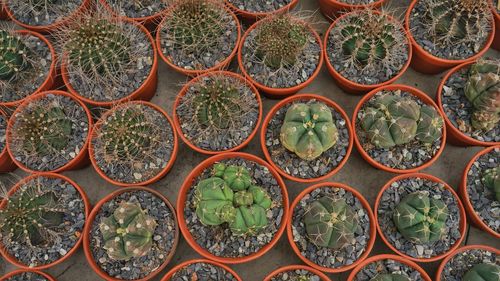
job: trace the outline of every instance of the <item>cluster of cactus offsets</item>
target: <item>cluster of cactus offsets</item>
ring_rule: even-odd
[[[21,73],[31,67],[31,63],[29,57],[30,51],[22,41],[20,37],[15,35],[10,32],[6,30],[0,29],[0,77],[1,85],[10,81],[17,80]]]
[[[474,129],[488,131],[497,126],[500,120],[500,60],[481,60],[471,66],[468,79],[465,88],[465,94],[468,100],[473,104],[474,110],[472,114],[471,124]]]
[[[498,166],[498,167],[486,170],[484,173],[482,180],[485,186],[492,190],[495,194],[496,198],[496,200],[500,202],[500,166]]]
[[[124,201],[119,204],[117,208],[111,216],[103,219],[99,227],[105,242],[104,247],[109,257],[114,260],[122,260],[126,261],[135,258],[141,257],[147,254],[152,247],[153,243],[153,235],[157,225],[155,219],[147,215],[139,204]]]
[[[490,263],[480,263],[482,264],[477,264],[472,267],[463,277],[462,280],[465,281],[496,281],[500,280],[500,266]]]
[[[409,97],[404,97],[392,92],[388,92],[378,96],[372,106],[365,109],[360,124],[362,129],[366,132],[371,143],[377,147],[382,148],[390,148],[399,145],[407,144],[415,139],[425,144],[430,144],[442,137],[443,120],[435,108],[429,105],[420,105],[415,101]]]
[[[334,249],[340,249],[351,243],[355,240],[354,236],[355,232],[358,227],[358,217],[355,211],[346,203],[344,199],[325,196],[313,202],[307,206],[304,219],[307,235],[310,241],[319,247],[326,247]]]
[[[394,211],[393,220],[399,232],[408,240],[416,243],[423,244],[439,241],[446,232],[447,228],[445,223],[448,217],[448,209],[445,203],[441,200],[429,197],[429,195],[423,192],[416,192],[410,194],[403,198]]]
[[[294,104],[287,110],[283,124],[280,133],[280,139],[283,146],[287,149],[293,152],[299,157],[308,161],[315,159],[337,143],[339,136],[338,131],[333,119],[331,111],[324,103],[317,102],[310,104],[298,103]]]
[[[215,226],[227,223],[233,234],[238,235],[254,234],[265,228],[268,224],[267,213],[272,204],[272,200],[266,191],[261,187],[252,184],[250,173],[245,167],[232,165],[227,166],[221,162],[213,166],[213,176],[207,179],[200,181],[196,187],[195,193],[196,215],[204,225]]]
[[[380,274],[378,275],[369,281],[409,281],[411,280],[407,277],[403,275],[399,274]]]

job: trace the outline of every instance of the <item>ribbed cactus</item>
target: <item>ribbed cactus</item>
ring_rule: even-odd
[[[355,211],[342,199],[325,196],[309,204],[306,208],[304,219],[307,235],[310,241],[319,247],[326,247],[334,249],[340,249],[354,240],[354,234],[358,226],[358,220]]]
[[[471,66],[468,79],[465,88],[465,95],[472,104],[474,108],[471,122],[474,129],[488,131],[494,128],[500,120],[500,60],[481,60]]]
[[[403,275],[399,274],[380,274],[378,275],[369,281],[411,281],[409,278]]]
[[[438,241],[447,232],[446,222],[448,215],[448,209],[444,202],[438,199],[432,198],[422,192],[416,192],[410,194],[403,198],[397,206],[393,216],[394,222],[399,232],[407,239],[413,242],[421,244]]]
[[[496,198],[496,200],[500,202],[500,166],[498,167],[486,170],[483,175],[482,181],[486,187],[487,187],[492,190],[495,194]]]
[[[28,57],[30,53],[30,51],[22,41],[20,37],[14,35],[6,30],[0,29],[0,80],[8,81],[9,80],[16,79],[20,73],[31,67],[30,61]]]
[[[426,105],[420,106],[415,101],[408,97],[404,97],[391,93],[386,93],[378,97],[377,96],[373,106],[365,108],[363,114],[360,125],[362,129],[365,130],[371,143],[377,147],[382,148],[389,148],[408,143],[416,139],[424,143],[431,143],[440,138],[442,134],[443,120],[434,107]]]
[[[305,160],[314,160],[337,143],[339,136],[338,131],[333,119],[331,111],[325,104],[318,102],[310,104],[298,103],[293,105],[287,110],[280,133],[280,141],[285,148],[293,152],[299,157]]]
[[[500,281],[500,266],[490,263],[480,263],[482,264],[477,264],[475,265],[463,276],[462,281]]]
[[[111,216],[103,219],[99,227],[105,243],[103,248],[106,250],[109,257],[114,260],[122,260],[126,261],[135,258],[141,257],[147,254],[150,250],[153,244],[153,236],[157,223],[154,218],[146,214],[139,204],[122,201]]]

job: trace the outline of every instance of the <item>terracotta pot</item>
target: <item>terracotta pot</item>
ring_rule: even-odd
[[[286,228],[286,220],[288,217],[289,204],[288,193],[284,182],[271,165],[256,156],[250,154],[238,152],[226,152],[228,153],[219,154],[206,159],[193,169],[184,181],[179,193],[177,201],[177,216],[179,220],[179,226],[184,237],[187,242],[197,253],[206,258],[220,263],[229,264],[238,264],[248,262],[256,259],[262,256],[270,250],[276,244]],[[189,189],[193,188],[192,184],[201,173],[217,162],[233,158],[240,158],[254,162],[269,169],[270,172],[278,183],[281,189],[283,200],[283,218],[280,227],[270,242],[258,251],[250,255],[243,257],[231,258],[233,257],[222,257],[216,256],[211,253],[197,244],[190,232],[186,224],[184,214],[184,209],[187,198],[187,193]]]
[[[56,90],[50,90],[26,97],[21,105],[20,104],[10,118],[8,123],[6,139],[8,153],[16,165],[23,170],[30,173],[36,173],[41,171],[34,170],[17,160],[13,154],[12,147],[13,143],[12,136],[12,127],[16,120],[16,115],[25,109],[31,102],[42,99],[48,95],[55,95],[69,97],[78,104],[79,104],[86,113],[88,124],[88,135],[84,143],[76,157],[71,160],[64,165],[52,171],[43,171],[46,172],[52,172],[57,173],[69,170],[73,170],[83,168],[89,164],[88,153],[88,147],[92,131],[93,123],[92,115],[88,109],[83,103],[67,92]]]
[[[496,9],[492,4],[493,13],[495,20],[495,27],[496,27],[494,40],[492,44],[492,47],[497,50],[500,51],[500,30],[499,32],[500,26],[500,15],[496,10]]]
[[[412,34],[410,26],[410,16],[413,9],[419,0],[413,0],[406,12],[405,19],[405,27],[413,47],[413,55],[411,63],[411,67],[417,71],[426,74],[435,74],[440,73],[459,64],[476,60],[484,55],[492,43],[495,35],[495,31],[494,22],[492,22],[492,30],[488,38],[484,47],[476,54],[466,59],[458,60],[442,59],[431,54],[424,49],[417,43]]]
[[[56,281],[53,277],[46,273],[39,271],[27,269],[23,269],[25,270],[18,270],[8,273],[2,277],[1,276],[0,281],[4,281],[16,275],[29,272],[35,273],[41,275],[49,281]]]
[[[121,281],[124,279],[118,279],[110,276],[103,270],[99,266],[94,259],[90,246],[90,233],[95,219],[98,213],[104,204],[118,196],[124,193],[139,191],[144,191],[152,194],[162,200],[171,211],[175,221],[177,221],[175,209],[166,197],[165,197],[158,191],[145,187],[141,187],[133,187],[123,188],[109,194],[99,201],[93,209],[89,216],[88,222],[85,227],[83,235],[83,243],[84,253],[88,263],[93,270],[103,279],[109,281]],[[179,240],[179,231],[178,224],[176,224],[174,243],[169,254],[165,259],[161,266],[144,278],[138,279],[133,279],[136,281],[144,281],[152,279],[162,271],[167,266],[174,256]]]
[[[286,88],[272,88],[260,83],[252,78],[250,74],[246,70],[244,66],[242,50],[247,37],[254,29],[266,19],[257,22],[248,28],[241,40],[238,53],[238,58],[239,68],[244,76],[255,85],[257,89],[270,98],[276,99],[280,99],[291,95],[296,93],[307,86],[311,84],[318,75],[322,67],[324,58],[324,54],[323,50],[322,41],[320,37],[316,31],[309,24],[304,21],[301,21],[308,29],[315,38],[321,49],[319,56],[319,60],[318,65],[316,69],[312,75],[304,82],[298,85],[292,87]]]
[[[486,146],[499,145],[500,142],[487,142],[478,140],[466,135],[453,125],[446,114],[442,103],[443,87],[452,75],[463,68],[468,67],[475,63],[477,61],[473,61],[464,63],[455,67],[447,73],[441,81],[437,91],[436,98],[438,106],[444,119],[446,126],[446,130],[448,134],[450,142],[455,145],[464,146]]]
[[[291,205],[287,218],[287,235],[289,243],[295,253],[304,263],[313,268],[320,271],[330,273],[339,273],[351,270],[359,264],[369,256],[371,251],[373,248],[376,238],[376,221],[369,203],[363,196],[362,194],[355,189],[342,183],[330,182],[324,182],[309,187],[302,191],[295,199]],[[367,244],[367,247],[364,253],[355,261],[351,264],[337,268],[331,268],[320,266],[302,255],[300,250],[294,241],[292,226],[293,220],[293,212],[295,208],[306,195],[319,188],[323,188],[324,187],[339,188],[351,193],[360,201],[364,209],[368,214],[370,222],[370,238]]]
[[[347,280],[350,281],[354,281],[357,274],[365,267],[371,263],[384,260],[393,260],[403,264],[412,268],[419,272],[424,281],[433,281],[429,276],[418,264],[414,262],[397,255],[382,254],[380,255],[373,256],[365,260],[358,265],[350,274]]]
[[[276,170],[284,177],[290,180],[303,183],[312,183],[327,179],[334,175],[344,166],[348,159],[352,150],[353,144],[353,137],[354,133],[350,124],[348,115],[345,112],[341,107],[330,99],[325,97],[313,94],[297,94],[299,95],[292,96],[285,99],[273,106],[267,115],[264,121],[261,129],[260,138],[261,147],[266,159],[273,167]],[[271,155],[266,145],[266,134],[268,126],[270,122],[278,110],[290,103],[300,100],[310,100],[315,99],[335,109],[343,117],[346,122],[346,126],[349,132],[349,144],[344,159],[341,160],[337,167],[325,175],[315,178],[306,179],[293,176],[288,173],[273,162]]]
[[[463,173],[462,178],[461,184],[459,188],[459,193],[462,199],[463,204],[467,213],[468,217],[472,223],[487,233],[497,238],[500,238],[500,234],[492,229],[479,217],[470,201],[469,194],[467,191],[467,179],[468,173],[472,166],[478,159],[480,157],[491,152],[496,149],[500,149],[500,145],[485,148],[476,154],[471,160],[466,167]]]
[[[205,263],[213,265],[222,268],[233,275],[237,281],[242,281],[242,280],[234,270],[233,270],[229,267],[221,263],[209,260],[201,259],[196,259],[192,260],[189,260],[182,263],[176,266],[169,271],[161,280],[162,281],[170,281],[172,277],[175,273],[183,268],[192,264],[199,263]]]
[[[90,138],[89,147],[89,152],[90,160],[95,170],[100,176],[108,182],[114,185],[119,186],[125,187],[136,186],[146,186],[154,183],[158,181],[162,178],[169,172],[173,165],[177,157],[178,149],[178,139],[176,130],[171,119],[168,115],[163,109],[156,105],[152,103],[143,101],[133,101],[117,106],[105,112],[101,117],[96,123],[93,130],[92,134]],[[101,127],[103,120],[106,120],[113,112],[115,110],[128,104],[141,104],[150,107],[155,110],[162,114],[168,121],[172,129],[173,136],[174,140],[173,150],[169,161],[163,170],[154,177],[148,180],[142,182],[134,183],[130,183],[120,182],[112,179],[105,174],[99,167],[95,158],[93,140],[97,137],[97,133]]]
[[[206,73],[194,78],[185,85],[177,96],[173,108],[173,122],[176,130],[181,139],[193,150],[204,154],[213,155],[222,153],[227,152],[237,151],[248,145],[249,142],[253,139],[256,134],[263,115],[262,102],[258,90],[242,76],[232,72],[224,71],[213,71],[215,72]],[[255,95],[257,101],[259,105],[259,115],[254,129],[245,141],[238,145],[230,149],[226,150],[216,151],[203,149],[197,146],[188,139],[184,134],[182,130],[181,123],[177,114],[177,109],[181,102],[182,98],[187,92],[191,86],[199,81],[205,77],[209,77],[215,75],[222,75],[231,77],[239,80],[246,84],[252,91]]]
[[[337,18],[330,26],[328,30],[325,35],[323,46],[324,46],[323,50],[327,68],[330,74],[334,79],[337,85],[343,90],[349,93],[354,94],[363,94],[376,88],[387,85],[391,84],[401,77],[405,73],[409,66],[411,61],[412,53],[412,45],[409,40],[407,34],[408,57],[407,61],[399,73],[392,78],[384,82],[376,84],[370,85],[364,84],[360,84],[349,80],[340,74],[334,67],[330,60],[329,53],[327,48],[329,40],[329,36],[331,31],[338,23],[338,22],[351,15],[360,12],[355,10],[355,11],[345,14]],[[401,23],[392,17],[388,16],[393,22],[403,30],[404,29]],[[382,14],[378,11],[374,11],[375,14]],[[379,3],[381,3],[385,0],[383,0]]]
[[[356,133],[358,114],[364,104],[376,94],[384,90],[390,91],[399,90],[410,93],[421,100],[425,104],[433,106],[444,119],[444,116],[432,99],[423,92],[415,88],[409,86],[398,84],[394,84],[385,86],[375,89],[367,94],[360,100],[355,109],[352,119],[352,123],[354,135],[354,141],[358,151],[361,155],[369,164],[378,169],[386,171],[386,172],[403,174],[406,173],[414,173],[431,166],[439,157],[443,151],[445,146],[447,137],[446,130],[443,125],[441,141],[441,146],[434,156],[427,162],[422,165],[415,168],[402,170],[389,167],[383,165],[371,158],[369,154],[364,149]]]
[[[108,101],[97,101],[89,99],[78,92],[71,84],[67,66],[68,62],[67,54],[63,55],[63,59],[61,65],[61,74],[64,82],[69,92],[87,104],[97,107],[104,107],[109,108],[117,104],[118,104],[133,100],[141,100],[150,101],[155,94],[157,89],[158,73],[158,53],[153,38],[145,27],[135,21],[127,19],[122,19],[122,21],[135,25],[145,34],[149,41],[153,50],[153,63],[149,75],[139,88],[134,91],[127,96],[118,100]]]
[[[400,175],[393,178],[386,183],[379,192],[376,199],[374,207],[374,216],[377,228],[378,233],[383,242],[393,251],[404,258],[416,262],[434,262],[442,259],[458,248],[464,239],[466,234],[467,228],[466,216],[464,208],[460,199],[455,191],[447,183],[440,179],[431,175],[420,173],[412,173],[410,174]],[[408,178],[416,178],[420,178],[425,179],[443,184],[445,189],[449,191],[455,198],[457,202],[461,219],[459,225],[457,226],[459,229],[461,234],[461,238],[446,252],[442,254],[429,258],[416,258],[405,254],[401,252],[394,246],[388,241],[379,224],[378,219],[378,208],[384,192],[390,187],[392,183]]]
[[[86,194],[84,190],[77,184],[73,181],[67,177],[59,174],[51,173],[37,173],[29,176],[23,179],[17,183],[8,191],[7,195],[10,196],[14,194],[24,184],[30,181],[39,177],[56,178],[64,181],[68,183],[74,187],[80,195],[84,203],[86,221],[85,224],[87,225],[90,209],[90,203]],[[19,261],[7,251],[2,243],[0,243],[0,254],[10,263],[18,267],[23,269],[23,271],[42,270],[50,268],[60,264],[71,257],[77,251],[79,247],[82,242],[82,237],[81,234],[78,240],[70,251],[65,255],[58,260],[51,263],[39,266],[34,267],[30,267],[24,264]],[[6,199],[1,201],[0,205],[0,209],[4,209],[7,203]]]
[[[13,161],[10,157],[9,153],[8,153],[6,144],[6,142],[4,147],[0,152],[0,173],[5,173],[10,172],[16,169],[17,167]],[[4,117],[7,123],[8,123],[8,116],[1,108],[0,111],[0,115]]]
[[[300,265],[288,265],[290,266],[285,266],[277,269],[272,272],[265,277],[264,281],[271,281],[273,277],[274,277],[284,272],[299,270],[306,270],[320,277],[321,281],[331,281],[331,279],[323,273],[322,272],[311,267]]]
[[[99,0],[100,4],[108,11],[114,15],[127,20],[131,20],[143,25],[144,26],[151,32],[155,32],[156,28],[156,26],[161,20],[165,11],[165,10],[156,13],[149,16],[134,18],[129,17],[120,15],[120,13],[115,10],[108,2],[107,0]]]
[[[348,4],[340,1],[334,0],[319,0],[320,9],[322,13],[327,19],[331,21],[338,16],[344,13],[348,13],[355,10],[370,9],[378,9],[383,5],[386,0],[379,0],[374,2],[370,4],[363,5],[357,4],[359,5]]]
[[[270,15],[277,14],[285,13],[291,10],[298,4],[299,0],[291,0],[290,3],[274,11],[270,12],[251,12],[240,9],[234,5],[228,0],[225,0],[226,5],[232,10],[233,10],[235,14],[241,18],[244,22],[248,23],[252,23],[256,21],[266,17]]]

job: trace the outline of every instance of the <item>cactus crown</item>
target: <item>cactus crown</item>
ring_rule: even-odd
[[[399,274],[380,274],[378,275],[369,281],[409,281],[411,280],[407,277],[403,275]]]
[[[139,204],[122,201],[111,216],[103,219],[100,225],[100,230],[105,241],[104,248],[107,252],[109,257],[114,260],[128,260],[146,255],[152,247],[153,243],[153,236],[157,223],[154,218],[148,216]]]
[[[252,180],[249,172],[245,167],[232,165],[227,166],[221,162],[213,166],[213,176],[207,179],[200,181],[196,187],[195,194],[195,203],[197,216],[204,225],[215,226],[227,223],[233,234],[240,235],[254,234],[265,228],[268,224],[267,217],[267,210],[271,209],[272,200],[263,188],[252,184]]]
[[[394,222],[399,232],[407,239],[416,243],[422,244],[439,241],[443,235],[448,231],[445,223],[448,217],[448,209],[445,203],[441,200],[429,197],[429,195],[423,192],[416,192],[410,194],[403,198],[397,206],[393,216]]]
[[[31,67],[31,63],[29,57],[30,51],[22,41],[20,37],[13,34],[5,30],[0,29],[0,78],[3,82],[8,81],[16,81],[20,74]]]
[[[338,131],[333,119],[331,111],[324,103],[318,102],[310,104],[298,103],[291,105],[286,113],[280,133],[280,139],[283,146],[287,149],[293,152],[299,157],[307,161],[315,159],[337,143],[339,136]]]
[[[462,281],[496,281],[500,280],[500,266],[497,265],[492,263],[480,263],[482,264],[477,264],[475,265],[463,276]]]
[[[495,193],[496,200],[500,202],[500,166],[495,167],[497,168],[492,168],[485,171],[483,175],[482,181],[485,186],[490,189]]]

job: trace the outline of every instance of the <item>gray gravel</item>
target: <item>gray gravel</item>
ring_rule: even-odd
[[[209,263],[194,263],[186,266],[176,272],[168,281],[190,281],[194,280],[201,281],[234,281],[238,280],[230,273],[223,268]]]
[[[48,281],[45,277],[39,274],[30,272],[22,272],[24,273],[20,273],[6,279],[5,281]]]
[[[5,147],[6,147],[6,133],[7,123],[7,119],[4,115],[0,115],[0,153],[2,153],[3,152]]]
[[[390,259],[385,259],[372,262],[363,267],[354,277],[353,281],[369,281],[374,279],[377,275],[382,274],[400,274],[407,277],[413,281],[426,281],[421,275],[419,271],[414,268],[400,262]]]
[[[161,12],[167,9],[168,5],[166,1],[147,0],[137,1],[111,0],[106,0],[109,5],[119,14],[130,18],[139,18],[152,16]]]
[[[463,276],[471,269],[474,265],[482,263],[492,263],[496,264],[500,266],[500,256],[498,256],[494,253],[489,251],[477,249],[471,249],[460,253],[452,257],[445,265],[441,274],[441,280],[450,281],[461,281]]]
[[[90,231],[90,248],[93,259],[101,269],[111,277],[124,280],[132,280],[144,278],[159,268],[173,250],[176,232],[176,222],[175,217],[172,211],[163,200],[152,193],[145,191],[129,191],[121,194],[102,205],[97,214],[92,224]],[[153,235],[153,245],[146,255],[138,258],[133,258],[127,261],[116,261],[110,259],[105,249],[103,249],[104,243],[99,227],[100,222],[105,218],[111,216],[118,206],[123,201],[131,202],[140,204],[142,209],[156,220],[158,224]]]
[[[292,281],[297,280],[306,281],[304,280],[311,281],[320,281],[321,279],[319,276],[307,270],[303,269],[298,269],[294,270],[291,270],[280,273],[274,276],[269,280],[272,281],[288,281],[286,280]]]
[[[56,23],[75,12],[80,7],[84,0],[56,0],[44,7],[36,6],[35,4],[29,5],[27,1],[23,0],[5,0],[10,10],[14,13],[14,17],[19,21],[28,25],[37,26],[50,25]],[[38,3],[37,1],[32,3]]]
[[[272,12],[281,8],[291,3],[293,0],[229,0],[230,3],[239,9],[250,12],[256,12],[260,13],[265,12]]]

